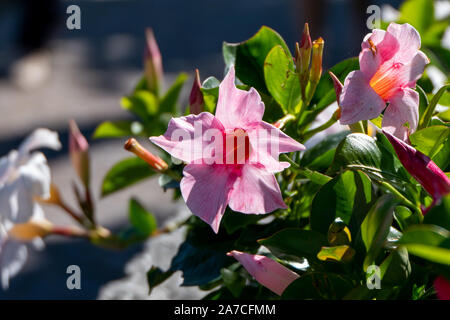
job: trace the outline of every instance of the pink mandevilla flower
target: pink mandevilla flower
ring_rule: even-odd
[[[339,121],[343,124],[351,124],[361,120],[368,120],[378,117],[385,108],[387,101],[389,104],[384,113],[382,124],[383,129],[405,141],[410,133],[414,132],[418,123],[418,113],[419,95],[413,89],[424,71],[425,65],[429,63],[427,56],[420,50],[421,42],[420,35],[411,25],[391,23],[386,31],[375,29],[365,37],[362,43],[362,50],[359,56],[360,70],[354,71],[347,76],[339,101],[342,113]]]
[[[214,232],[218,232],[219,226],[227,205],[234,211],[249,214],[262,214],[271,212],[279,208],[286,208],[282,195],[274,174],[288,167],[290,163],[278,161],[279,154],[294,151],[303,150],[304,146],[291,138],[272,125],[262,121],[265,107],[257,91],[253,88],[247,91],[236,88],[234,67],[232,67],[219,87],[219,95],[215,116],[208,112],[172,119],[165,134],[158,137],[150,137],[151,141],[165,150],[173,156],[187,163],[183,172],[184,176],[180,184],[182,196],[191,211],[211,226]]]
[[[265,256],[259,255],[254,255],[234,250],[226,255],[232,256],[239,261],[250,274],[262,285],[266,287],[275,293],[281,296],[287,287],[294,281],[299,278],[299,275],[273,260]]]

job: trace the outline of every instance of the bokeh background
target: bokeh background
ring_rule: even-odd
[[[385,8],[384,13],[388,15],[402,1],[326,0],[96,0],[73,1],[51,0],[1,0],[0,5],[0,157],[16,146],[36,127],[47,127],[58,132],[65,148],[58,152],[47,152],[54,182],[59,186],[69,203],[74,203],[71,190],[75,175],[69,160],[67,146],[68,119],[74,118],[90,141],[94,190],[100,223],[116,231],[127,224],[127,200],[132,196],[137,197],[157,218],[160,225],[186,214],[183,203],[171,203],[171,195],[162,191],[155,179],[140,184],[112,196],[99,200],[99,191],[102,178],[109,168],[117,161],[128,156],[121,140],[92,140],[91,136],[96,126],[104,120],[126,119],[130,115],[119,106],[120,97],[130,92],[142,74],[142,59],[145,43],[144,31],[147,26],[153,28],[162,53],[166,82],[170,83],[179,71],[184,71],[192,75],[195,68],[199,69],[202,80],[212,75],[222,80],[224,66],[221,51],[223,41],[238,42],[248,39],[264,24],[278,30],[292,50],[295,42],[299,41],[304,22],[309,22],[313,39],[322,36],[325,40],[324,64],[327,68],[339,60],[358,55],[362,37],[369,32],[366,26],[368,5],[375,4]],[[41,251],[30,250],[28,264],[13,280],[7,292],[0,289],[0,299],[47,299],[146,298],[145,271],[156,261],[168,264],[182,238],[182,234],[178,233],[121,251],[111,251],[98,248],[84,242],[53,237],[46,240],[46,248]],[[205,294],[190,288],[179,288],[180,279],[179,274],[149,298],[198,298]],[[68,290],[66,286],[66,267],[72,264],[80,265],[82,273],[82,290]],[[67,6],[77,4],[81,9],[81,30],[66,29]],[[49,219],[60,224],[72,223],[60,210],[47,206],[45,210]],[[192,76],[183,93],[182,106],[187,105],[187,97],[192,81]],[[149,142],[143,141],[146,147],[151,147]]]

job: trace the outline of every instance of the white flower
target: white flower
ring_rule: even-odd
[[[56,150],[60,149],[61,145],[56,132],[41,128],[34,131],[20,146],[18,150],[13,150],[7,155],[0,159],[0,283],[4,289],[8,288],[10,278],[19,272],[26,260],[27,254],[27,246],[22,243],[8,237],[8,231],[17,223],[23,223],[32,220],[39,220],[44,218],[43,211],[35,199],[40,198],[47,199],[50,195],[50,171],[45,156],[39,152],[31,152],[37,149],[46,147]],[[37,238],[34,244],[42,243],[41,239]]]

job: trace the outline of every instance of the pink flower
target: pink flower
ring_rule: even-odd
[[[72,163],[78,175],[85,186],[89,185],[90,172],[89,171],[89,145],[85,137],[83,136],[74,120],[70,120],[69,125],[70,125],[69,142],[69,151]]]
[[[232,256],[240,262],[249,273],[251,275],[262,285],[266,287],[275,293],[281,296],[285,289],[294,281],[299,278],[299,275],[273,260],[265,256],[249,254],[234,250],[226,255]]]
[[[442,276],[438,276],[435,280],[434,282],[434,286],[437,294],[437,297],[441,300],[450,300],[450,282],[446,278]]]
[[[424,188],[433,198],[435,202],[439,201],[445,195],[450,193],[450,180],[442,170],[427,156],[387,132],[383,131],[383,132],[389,140],[393,147],[398,157],[405,168]]]
[[[360,70],[354,71],[347,76],[339,102],[342,112],[340,120],[342,124],[351,124],[361,120],[368,120],[378,117],[385,108],[387,102],[389,104],[384,113],[382,127],[390,133],[403,140],[407,140],[409,134],[416,130],[418,122],[418,112],[419,96],[417,92],[413,90],[425,67],[429,60],[423,52],[419,50],[421,43],[420,35],[411,25],[391,23],[385,31],[376,29],[365,37],[362,43],[362,50],[359,56]]]
[[[256,90],[252,87],[248,92],[235,87],[235,72],[233,66],[220,86],[217,107],[215,116],[208,112],[172,119],[165,134],[158,137],[150,137],[151,141],[165,150],[173,156],[187,163],[183,172],[184,176],[180,185],[182,196],[191,211],[211,226],[216,234],[227,204],[232,210],[248,214],[262,214],[271,212],[279,208],[286,208],[274,173],[279,172],[288,167],[289,163],[278,161],[279,154],[305,149],[302,145],[270,124],[262,121],[265,106]]]

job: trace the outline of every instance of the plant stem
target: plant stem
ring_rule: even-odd
[[[358,122],[348,125],[352,132],[355,133],[365,133],[364,127],[361,121],[358,121]]]
[[[415,213],[419,216],[421,221],[423,219],[423,215],[421,210],[408,199],[390,184],[384,181],[383,182],[379,182],[380,185],[388,190],[401,201],[407,206],[414,210]]]
[[[305,141],[309,139],[316,134],[330,127],[335,123],[336,123],[337,119],[334,113],[333,115],[327,122],[316,128],[312,129],[304,134],[304,139]]]

